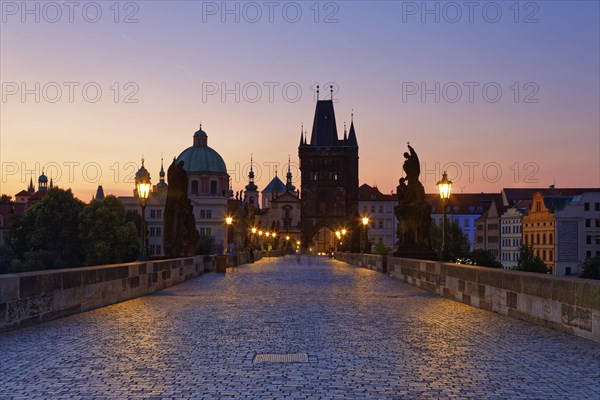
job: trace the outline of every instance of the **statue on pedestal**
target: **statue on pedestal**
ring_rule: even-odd
[[[183,161],[178,162],[174,159],[167,172],[168,182],[167,196],[164,217],[164,252],[165,256],[173,258],[180,257],[185,257],[194,255],[199,239],[199,234],[197,230],[191,202],[188,197],[188,181],[187,174],[183,167]]]
[[[439,259],[431,246],[430,236],[431,218],[431,206],[425,201],[425,189],[419,180],[420,172],[420,162],[417,153],[408,143],[409,152],[404,153],[405,160],[403,166],[406,177],[401,177],[397,188],[398,204],[395,208],[395,212],[398,222],[397,229],[398,247],[394,255],[400,257],[434,260]]]

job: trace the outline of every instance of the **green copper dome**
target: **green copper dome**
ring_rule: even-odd
[[[194,145],[186,149],[177,157],[177,161],[184,161],[184,168],[187,173],[220,173],[227,174],[227,169],[224,161],[220,155],[214,150],[207,146],[207,135],[204,131],[200,130],[194,133]]]

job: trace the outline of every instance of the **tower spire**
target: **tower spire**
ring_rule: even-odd
[[[317,86],[316,92],[317,96],[317,101],[319,101],[319,98],[320,88],[318,84]]]

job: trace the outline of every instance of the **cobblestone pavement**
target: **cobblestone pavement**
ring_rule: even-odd
[[[440,298],[378,273],[334,261],[304,258],[299,266],[294,260],[264,261],[220,274],[212,273],[148,296],[0,336],[0,399],[103,399],[110,398],[151,399],[554,399],[600,399],[600,344]],[[254,356],[263,353],[307,353],[308,363],[254,363]]]

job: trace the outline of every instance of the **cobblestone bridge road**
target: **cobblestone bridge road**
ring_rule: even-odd
[[[440,298],[380,274],[335,261],[305,258],[300,266],[292,260],[264,261],[220,274],[209,274],[146,297],[1,335],[0,399],[104,399],[108,398],[155,399],[421,399],[600,399],[600,344]],[[286,363],[256,363],[262,353],[306,353],[308,362]]]

